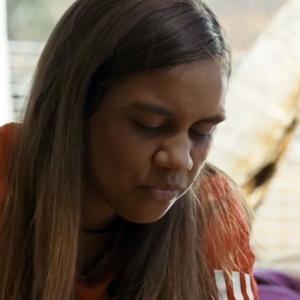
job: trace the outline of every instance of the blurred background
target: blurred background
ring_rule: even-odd
[[[228,120],[219,130],[216,136],[215,145],[209,159],[228,173],[243,187],[248,202],[255,211],[253,230],[253,244],[257,257],[257,268],[270,268],[279,270],[300,279],[300,132],[299,128],[300,62],[300,0],[207,0],[208,4],[214,9],[225,29],[233,51],[233,72],[227,98],[228,108]],[[0,0],[0,65],[1,69],[0,82],[0,125],[12,120],[19,120],[25,104],[33,72],[40,54],[52,28],[64,11],[73,2],[69,0],[11,0],[7,2]]]

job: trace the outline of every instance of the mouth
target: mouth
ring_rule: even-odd
[[[179,189],[171,188],[165,188],[167,189],[154,187],[141,186],[140,188],[149,195],[152,199],[163,202],[167,202],[175,199],[180,195],[180,191]]]

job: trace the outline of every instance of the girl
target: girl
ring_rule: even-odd
[[[0,300],[57,300],[154,299],[160,300],[257,299],[255,282],[252,275],[253,255],[249,246],[249,228],[239,193],[233,183],[219,171],[205,162],[216,126],[225,119],[224,96],[230,71],[230,55],[219,24],[211,10],[204,3],[188,0],[77,0],[64,15],[55,28],[42,54],[35,75],[24,120],[21,125],[12,124],[2,127],[0,137],[1,190],[0,275]]]

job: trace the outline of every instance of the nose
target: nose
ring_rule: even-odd
[[[165,168],[176,171],[189,171],[193,168],[194,162],[191,154],[192,146],[191,142],[188,137],[182,135],[180,136],[174,137],[165,142],[163,146],[158,149],[154,155],[154,162],[158,167]]]

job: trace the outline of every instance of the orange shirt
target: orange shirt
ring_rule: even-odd
[[[1,208],[0,213],[2,211],[1,207],[2,208],[7,189],[6,183],[6,178],[9,161],[11,154],[14,136],[16,132],[16,125],[14,124],[8,124],[8,125],[1,127],[0,128],[0,210]]]
[[[215,223],[208,224],[205,237],[207,241],[206,253],[208,262],[215,276],[215,281],[219,291],[220,299],[225,300],[257,300],[258,296],[257,289],[252,270],[255,258],[249,244],[249,238],[250,230],[244,213],[238,198],[232,190],[227,178],[221,174],[218,173],[207,178],[209,185],[212,190],[216,187],[215,201],[227,201],[230,210],[235,217],[235,227],[239,230],[236,230],[224,237],[224,249],[230,249],[232,253],[236,253],[232,259],[235,263],[236,267],[230,274],[225,274],[219,262],[219,253],[214,247],[214,233],[216,225]],[[0,212],[1,212],[7,190],[6,174],[13,144],[14,137],[17,128],[17,124],[9,124],[0,128]],[[109,296],[107,291],[112,279],[108,277],[107,279],[91,286],[77,280],[75,286],[76,300],[109,300]],[[235,248],[239,248],[242,250],[235,252]]]

